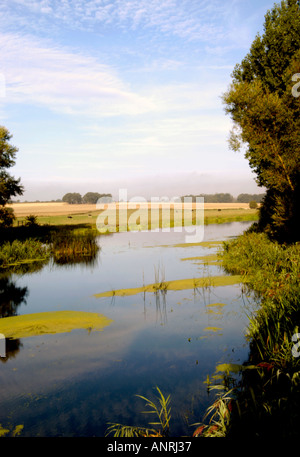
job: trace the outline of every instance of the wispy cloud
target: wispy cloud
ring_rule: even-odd
[[[106,116],[128,114],[138,114],[154,109],[151,100],[136,93],[127,86],[111,67],[100,63],[93,57],[71,52],[42,41],[37,42],[31,38],[12,34],[0,34],[0,39],[3,44],[2,51],[0,55],[0,65],[6,81],[6,95],[7,101],[18,103],[39,104],[61,113],[76,114],[84,114],[92,116]]]
[[[33,16],[42,25],[48,20],[64,23],[65,27],[96,30],[99,25],[103,25],[109,27],[112,23],[114,28],[124,28],[134,30],[138,28],[146,29],[153,28],[167,35],[176,36],[187,39],[208,41],[215,40],[223,35],[231,4],[235,5],[235,0],[224,2],[219,0],[97,0],[11,0],[2,4],[2,11],[22,19],[23,24],[25,16],[30,20]]]

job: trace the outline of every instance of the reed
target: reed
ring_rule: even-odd
[[[55,261],[61,263],[74,261],[74,260],[87,257],[88,258],[95,256],[99,249],[94,233],[87,231],[76,231],[64,229],[53,233],[50,241],[51,253]]]
[[[300,358],[294,356],[292,349],[294,344],[293,335],[299,332],[300,312],[299,306],[300,298],[300,244],[281,244],[268,240],[267,235],[250,230],[235,240],[225,244],[219,254],[225,272],[243,275],[245,288],[254,293],[257,305],[249,310],[249,324],[247,334],[250,350],[248,360],[244,362],[244,367],[250,366],[256,368],[251,370],[242,370],[240,384],[234,388],[236,397],[233,403],[227,435],[248,437],[261,436],[291,437],[297,435],[300,422],[299,402],[300,398]]]
[[[48,260],[50,256],[49,248],[41,242],[34,239],[30,238],[24,241],[16,240],[11,242],[7,241],[0,245],[0,269],[8,268],[16,266],[24,263],[37,262]]]
[[[150,408],[142,413],[146,414],[153,414],[158,420],[149,422],[149,426],[158,426],[159,428],[131,426],[114,423],[109,423],[106,433],[106,437],[113,433],[113,437],[144,437],[148,436],[161,437],[167,437],[169,434],[169,430],[171,417],[170,396],[165,397],[159,387],[156,387],[158,394],[155,399],[155,402],[141,395],[136,395],[146,402],[145,406]]]

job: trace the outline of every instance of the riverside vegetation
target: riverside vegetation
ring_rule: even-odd
[[[248,333],[249,347],[249,359],[242,365],[225,364],[221,368],[224,383],[209,386],[213,389],[218,388],[220,392],[219,396],[208,412],[209,424],[200,424],[195,433],[196,436],[227,436],[231,437],[244,436],[248,438],[273,436],[285,438],[297,436],[300,423],[299,405],[300,395],[300,361],[295,336],[299,336],[300,314],[299,306],[300,296],[300,245],[296,243],[289,245],[270,240],[265,233],[257,233],[254,226],[236,240],[225,243],[220,255],[225,271],[243,276],[245,292],[252,295],[252,304],[248,307],[249,321]],[[238,383],[233,382],[232,373],[241,373],[241,378]]]
[[[99,249],[96,238],[97,233],[89,226],[55,226],[45,225],[41,226],[36,223],[25,226],[9,228],[1,230],[0,254],[0,270],[5,271],[15,272],[26,269],[26,266],[32,270],[32,268],[45,265],[51,259],[58,264],[70,263],[91,262],[95,257]]]

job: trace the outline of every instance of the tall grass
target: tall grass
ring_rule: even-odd
[[[89,259],[95,256],[99,248],[94,233],[87,231],[82,232],[63,229],[52,234],[50,242],[52,256],[57,263],[66,263],[87,258]]]
[[[23,263],[39,261],[43,261],[49,259],[50,255],[49,248],[41,242],[34,239],[30,238],[24,241],[16,240],[11,242],[7,241],[0,245],[0,268],[7,268],[15,266]]]
[[[0,241],[0,269],[7,268],[5,269],[15,270],[17,266],[31,265],[48,261],[51,257],[58,264],[65,264],[84,263],[89,264],[94,260],[99,249],[97,242],[98,232],[89,227],[60,227],[40,226],[36,221],[35,217],[32,216],[29,220],[28,224],[23,226],[1,232],[2,240],[2,244]]]
[[[155,426],[155,428],[149,427],[131,426],[114,423],[110,423],[105,435],[107,436],[111,434],[116,437],[147,437],[145,436],[166,437],[169,435],[169,430],[171,417],[170,396],[165,397],[159,387],[156,387],[158,394],[154,401],[140,395],[136,396],[145,401],[145,406],[150,408],[142,413],[147,414],[155,415],[156,420],[149,422],[149,426]]]

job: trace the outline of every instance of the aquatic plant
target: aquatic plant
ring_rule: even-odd
[[[233,389],[223,392],[225,386],[212,386],[209,390],[216,389],[222,389],[222,392],[217,393],[217,397],[213,404],[208,408],[205,415],[203,419],[204,421],[210,416],[208,424],[202,423],[193,424],[194,426],[197,425],[197,427],[193,433],[193,437],[226,437],[230,426],[230,416],[232,407],[232,403],[233,397],[232,398]]]
[[[85,329],[89,331],[101,331],[107,326],[111,324],[112,320],[101,314],[81,311],[74,311],[67,310],[63,311],[56,311],[36,313],[0,318],[0,333],[5,335],[6,338],[22,338],[35,336],[43,334],[65,333],[70,332],[75,329]]]
[[[81,232],[72,230],[64,229],[53,233],[50,240],[50,247],[52,256],[57,263],[65,263],[83,260],[86,256],[90,258],[96,255],[99,249],[94,233],[90,231]]]
[[[248,311],[249,323],[247,334],[250,350],[248,359],[243,365],[255,366],[256,370],[241,370],[241,380],[237,387],[230,417],[229,436],[265,436],[288,437],[297,435],[300,422],[299,404],[300,400],[300,360],[292,351],[294,343],[293,335],[299,333],[300,312],[299,308],[300,296],[300,245],[296,243],[288,245],[270,241],[266,235],[250,230],[235,240],[224,244],[224,248],[220,255],[224,269],[234,275],[239,274],[243,276],[245,288],[254,292],[258,304]]]
[[[41,242],[35,239],[30,238],[24,241],[16,240],[11,242],[7,241],[0,245],[0,268],[6,268],[15,266],[19,265],[23,263],[34,262],[48,260],[50,257],[50,253],[48,247]]]
[[[149,422],[149,426],[158,426],[159,428],[132,426],[124,425],[116,423],[109,423],[109,427],[107,428],[106,435],[107,436],[111,434],[116,437],[144,437],[148,436],[161,437],[167,437],[169,434],[169,430],[171,417],[170,396],[169,394],[166,398],[158,387],[156,387],[158,394],[155,401],[153,401],[141,395],[136,395],[147,403],[145,406],[151,409],[142,412],[145,414],[154,414],[158,420]]]
[[[19,425],[15,426],[13,430],[11,430],[7,428],[4,428],[0,423],[0,437],[8,436],[11,437],[15,437],[21,434],[22,431],[24,427],[24,425]]]

